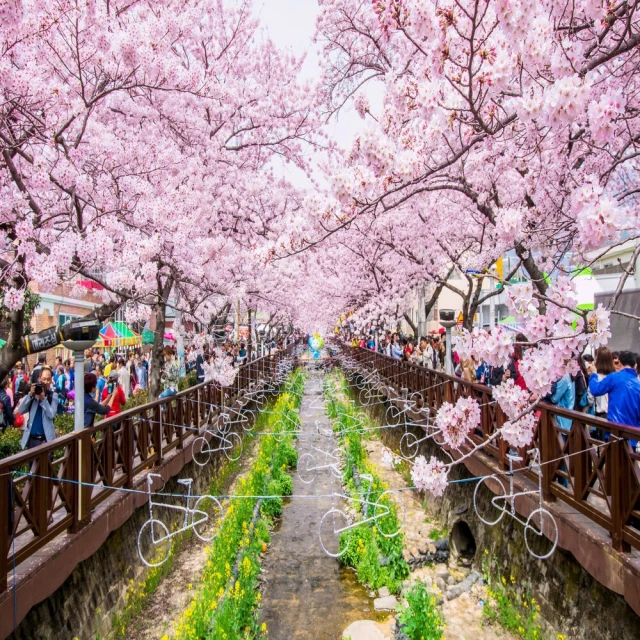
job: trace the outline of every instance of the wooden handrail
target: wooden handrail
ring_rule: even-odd
[[[611,422],[605,419],[542,402],[536,406],[538,425],[533,442],[540,452],[543,477],[543,496],[545,500],[565,502],[597,524],[608,530],[611,535],[613,548],[624,553],[632,547],[640,551],[640,454],[635,451],[630,442],[640,440],[640,429]],[[477,397],[483,406],[481,432],[469,434],[474,445],[481,444],[505,423],[506,418],[497,405],[491,416],[490,402],[492,395],[491,388],[411,363],[404,362],[370,350],[342,345],[343,349],[359,362],[376,370],[385,383],[399,390],[402,385],[412,392],[423,390],[423,401],[433,411],[437,411],[444,401],[455,402],[460,396]],[[493,458],[498,468],[505,469],[507,452],[510,448],[500,437],[496,437],[482,449],[483,455]],[[556,417],[571,419],[571,427],[568,431],[558,425]],[[528,465],[526,450],[517,452],[525,459],[522,466]],[[438,444],[445,446],[443,442],[435,439]]]
[[[53,441],[0,460],[0,593],[6,589],[9,567],[20,564],[58,536],[79,531],[90,521],[92,510],[119,488],[132,489],[139,474],[152,467],[160,465],[164,457],[176,449],[182,449],[198,435],[198,431],[187,431],[183,425],[200,430],[213,404],[220,405],[222,389],[209,381],[186,389],[173,396],[158,400],[124,411],[79,432],[72,432]],[[250,362],[240,367],[233,385],[228,388],[231,403],[252,383],[274,375],[279,361],[291,354],[297,343],[293,343],[285,349]]]

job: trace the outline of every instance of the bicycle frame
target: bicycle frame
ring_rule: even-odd
[[[205,522],[209,516],[204,512],[199,511],[197,512],[189,507],[191,496],[191,479],[185,480],[178,480],[178,482],[187,488],[187,492],[185,496],[186,506],[174,505],[162,502],[154,502],[152,496],[153,496],[152,487],[154,477],[162,479],[162,475],[149,473],[147,477],[147,486],[149,513],[150,520],[154,520],[153,507],[168,509],[184,513],[183,524],[181,529],[171,532],[167,535],[157,540],[152,540],[156,545],[183,532],[195,525]],[[203,516],[200,520],[187,524],[189,513],[198,513]],[[154,537],[152,531],[152,538]]]

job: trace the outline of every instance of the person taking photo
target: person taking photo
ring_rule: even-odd
[[[40,373],[37,382],[32,383],[28,394],[24,397],[17,410],[18,414],[28,414],[28,420],[23,432],[21,444],[22,448],[30,449],[55,439],[54,419],[58,409],[58,394],[52,386],[52,370],[45,365],[39,369]]]
[[[109,412],[107,413],[107,417],[111,417],[120,413],[125,404],[127,399],[125,394],[119,383],[119,372],[114,370],[115,371],[111,371],[107,379],[107,384],[102,393],[102,402],[108,401],[111,396],[112,398]]]
[[[94,426],[95,416],[98,415],[107,416],[110,412],[114,403],[116,395],[116,390],[107,395],[105,399],[101,402],[96,401],[94,397],[97,385],[97,376],[93,373],[87,373],[84,377],[84,427],[86,428]]]

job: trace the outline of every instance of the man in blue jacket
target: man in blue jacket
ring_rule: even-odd
[[[634,354],[628,351],[622,351],[619,357],[622,368],[618,371],[609,374],[599,381],[593,362],[589,367],[590,376],[589,381],[589,390],[594,397],[608,394],[608,407],[607,416],[608,420],[614,422],[635,427],[640,427],[640,382],[635,368],[636,364]]]

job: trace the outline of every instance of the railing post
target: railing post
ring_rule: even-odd
[[[162,445],[163,439],[162,432],[163,426],[161,423],[161,419],[162,413],[160,409],[160,405],[156,405],[153,410],[154,419],[153,421],[152,438],[155,451],[155,460],[154,465],[158,466],[162,463],[163,455]]]
[[[126,466],[125,488],[132,489],[134,485],[134,440],[133,433],[134,427],[133,418],[128,418],[122,423],[121,432],[121,454],[123,458],[123,462]]]
[[[47,512],[49,487],[48,486],[49,480],[47,479],[48,453],[40,453],[38,456],[37,477],[33,478],[34,486],[32,494],[31,509],[36,526],[37,535],[40,537],[45,536],[48,522]]]
[[[548,411],[543,405],[541,411],[539,426],[540,431],[539,435],[541,448],[540,447],[542,478],[542,490],[544,500],[550,502],[555,501],[555,497],[551,491],[553,476],[552,470],[549,462],[555,458],[555,449],[553,446],[554,431]]]
[[[184,396],[181,396],[175,400],[176,404],[173,423],[176,425],[185,425]],[[176,431],[178,442],[177,449],[183,449],[184,433],[184,429],[180,426],[173,426],[172,428]]]
[[[584,423],[573,420],[571,433],[569,437],[573,436],[573,440],[570,447],[569,453],[573,454],[570,458],[573,462],[574,492],[574,499],[578,501],[582,501],[583,491],[587,483],[588,467],[588,460],[589,454],[587,448],[587,442],[584,436]]]
[[[9,565],[8,556],[12,551],[10,544],[12,533],[12,522],[13,520],[11,491],[13,490],[12,486],[11,477],[8,471],[0,476],[0,521],[2,525],[0,528],[0,592],[6,591],[7,585],[7,577]]]
[[[615,550],[621,552],[628,552],[631,546],[623,540],[623,528],[625,524],[623,514],[628,498],[625,494],[626,477],[624,476],[625,470],[625,449],[628,445],[625,439],[620,438],[615,440],[611,443],[612,453],[612,458],[610,466],[611,481],[612,493],[611,506],[612,545]],[[631,470],[626,469],[627,473]]]

